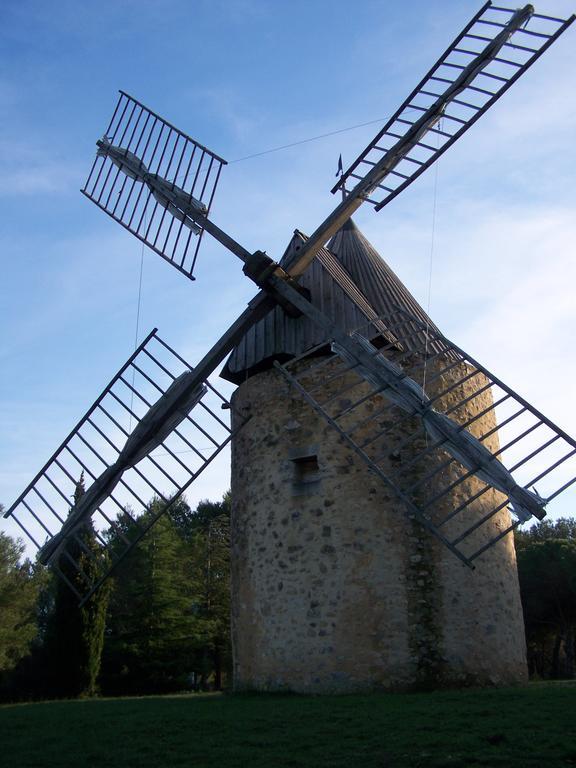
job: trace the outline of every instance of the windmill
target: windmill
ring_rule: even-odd
[[[544,517],[546,504],[574,482],[575,441],[467,353],[448,340],[390,276],[384,303],[374,300],[344,258],[360,240],[350,217],[366,201],[378,211],[408,186],[497,101],[573,21],[539,14],[529,5],[516,11],[486,3],[342,176],[332,192],[342,191],[342,200],[309,237],[297,232],[280,264],[261,251],[251,253],[210,219],[210,210],[225,161],[123,91],[103,136],[83,193],[190,280],[205,231],[243,262],[243,272],[261,289],[242,314],[194,367],[152,330],[7,513],[38,548],[41,563],[70,557],[65,546],[92,518],[103,550],[110,550],[106,530],[116,531],[123,544],[110,553],[106,571],[93,583],[75,561],[80,578],[69,586],[85,601],[147,531],[137,519],[153,494],[164,503],[158,514],[165,513],[231,440],[233,444],[235,583],[234,629],[237,685],[322,690],[409,685],[427,677],[485,682],[494,661],[494,647],[485,655],[468,641],[477,629],[464,603],[484,619],[490,613],[503,660],[497,681],[523,677],[522,651],[516,636],[520,619],[510,533],[520,521]],[[372,597],[386,604],[369,639],[358,639],[353,608],[368,610]],[[231,352],[224,374],[241,385],[229,403],[211,378]],[[83,471],[88,489],[68,515],[70,495]],[[300,553],[306,547],[331,576],[329,585]],[[342,547],[354,551],[337,565],[338,547],[328,541],[337,531]],[[456,640],[453,646],[442,645],[437,636],[442,621]],[[270,508],[279,497],[284,514],[273,520]],[[347,511],[352,506],[363,511],[364,527]],[[365,545],[369,538],[378,544],[386,562]],[[286,663],[289,653],[299,656],[293,669]],[[118,521],[131,518],[130,536]],[[359,659],[357,668],[347,668],[352,654]],[[277,551],[286,542],[286,561]]]

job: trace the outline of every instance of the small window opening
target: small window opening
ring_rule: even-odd
[[[307,456],[293,459],[294,471],[294,482],[298,484],[304,484],[315,483],[320,479],[319,470],[318,459],[316,455]]]
[[[289,454],[289,464],[287,468],[290,472],[292,496],[310,496],[319,493],[321,489],[322,479],[318,459],[318,448],[315,444],[306,446],[299,446],[291,450]]]

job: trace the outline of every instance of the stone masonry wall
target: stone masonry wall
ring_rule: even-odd
[[[507,536],[483,555],[472,572],[419,524],[407,517],[402,503],[354,454],[333,428],[316,414],[276,370],[268,370],[249,379],[234,394],[234,408],[252,417],[232,446],[232,622],[235,688],[318,693],[405,689],[467,684],[511,684],[526,681],[524,635],[512,536]],[[442,505],[445,513],[460,502],[464,493],[474,493],[480,485],[472,476]],[[485,392],[455,414],[456,419],[479,413],[490,403]],[[498,492],[490,490],[476,501],[473,515],[480,516]],[[474,433],[483,434],[494,425],[492,414],[475,422]],[[494,532],[510,522],[504,509],[489,522]],[[409,427],[404,421],[390,437],[391,452]],[[470,395],[483,384],[477,377],[460,387]],[[456,470],[449,465],[423,492],[434,494],[434,483]],[[463,523],[446,526],[448,538],[457,534]],[[463,373],[459,366],[443,379],[443,385]],[[367,416],[376,405],[370,400],[365,406]],[[318,467],[306,460],[315,455]],[[392,463],[384,471],[394,473]]]

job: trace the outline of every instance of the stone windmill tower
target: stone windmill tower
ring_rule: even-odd
[[[78,574],[69,584],[83,602],[227,445],[233,441],[234,652],[236,686],[307,691],[342,691],[469,683],[508,683],[525,679],[519,600],[511,532],[520,521],[543,517],[545,505],[575,482],[576,441],[443,335],[353,224],[351,216],[366,201],[379,211],[423,172],[511,86],[573,21],[537,14],[530,5],[515,11],[486,3],[347,171],[333,190],[343,189],[343,199],[308,239],[297,230],[280,264],[259,250],[252,254],[208,218],[224,160],[122,91],[82,193],[190,280],[205,231],[243,262],[243,271],[261,290],[195,367],[152,330],[7,512],[39,551],[39,561],[56,565],[67,557]],[[67,546],[73,539],[82,548],[81,531],[91,518],[105,556],[97,559],[100,571],[83,567],[90,551],[74,559]],[[228,357],[223,376],[239,385],[231,403],[218,391],[214,374]],[[69,502],[82,472],[87,490],[70,511]],[[160,500],[151,519],[148,501]]]
[[[239,386],[232,400],[237,412],[252,417],[233,442],[233,633],[236,686],[318,693],[418,687],[448,684],[513,684],[526,679],[523,623],[512,535],[508,535],[485,555],[482,567],[469,572],[440,541],[432,544],[426,531],[402,514],[397,499],[383,488],[379,479],[301,395],[293,390],[273,362],[303,355],[298,373],[306,375],[308,390],[328,390],[334,373],[328,339],[304,318],[292,319],[279,308],[251,328],[229,358],[223,375]],[[301,278],[312,298],[331,318],[344,318],[349,332],[366,324],[367,316],[390,317],[404,311],[431,330],[435,327],[421,307],[350,219]],[[484,392],[485,377],[469,377],[469,366],[444,349],[426,374],[434,389],[434,371],[450,365],[450,396],[480,415],[473,424],[477,436],[493,431],[495,423],[491,391]],[[382,437],[386,470],[392,477],[408,463],[408,484],[417,483],[421,466],[413,461],[413,445],[398,451],[405,425],[399,413],[387,416],[394,421]],[[473,496],[483,484],[472,477],[443,495],[440,507],[445,510],[456,509],[464,492]],[[405,341],[415,362],[427,353],[423,332]],[[366,395],[361,386],[332,401],[342,411]],[[361,404],[361,418],[368,418],[383,405],[376,394]],[[503,507],[490,522],[496,530],[510,529],[510,513]],[[494,500],[485,495],[473,505],[472,516],[480,520]],[[288,264],[305,240],[297,231],[281,263]],[[354,305],[345,289],[350,283],[357,289]],[[414,376],[422,379],[423,369],[414,365]]]

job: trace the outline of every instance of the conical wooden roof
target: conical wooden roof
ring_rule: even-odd
[[[331,240],[327,248],[323,248],[300,279],[301,284],[310,291],[311,301],[343,328],[350,331],[365,327],[368,321],[373,322],[380,316],[386,317],[399,309],[404,310],[431,329],[437,330],[422,308],[353,222],[349,220]],[[274,360],[286,361],[325,341],[323,331],[305,317],[291,318],[277,305],[268,315],[253,326],[231,353],[221,375],[234,383],[240,383],[250,376],[271,366]],[[287,267],[307,237],[297,229],[280,263]],[[403,347],[419,351],[424,350],[424,340],[416,336],[403,343]],[[382,333],[391,338],[380,322]]]
[[[388,316],[398,309],[404,310],[416,318],[426,326],[438,331],[427,314],[405,286],[358,228],[351,218],[330,241],[327,246],[350,275],[355,284],[379,315]]]

